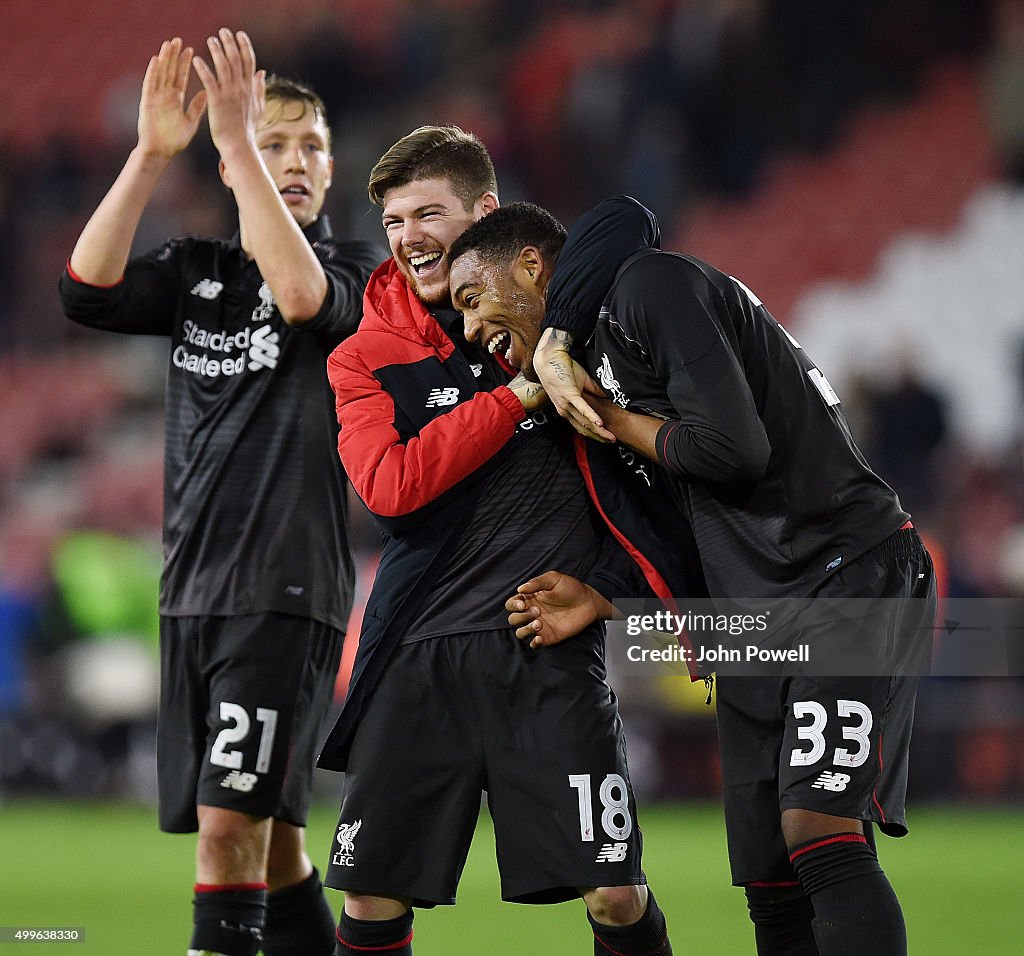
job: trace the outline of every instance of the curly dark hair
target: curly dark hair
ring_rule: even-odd
[[[473,250],[483,259],[501,264],[510,264],[525,246],[536,246],[546,259],[556,260],[566,239],[566,230],[559,221],[546,210],[532,203],[516,202],[497,209],[475,222],[455,240],[449,252],[449,262],[453,263],[461,256]]]

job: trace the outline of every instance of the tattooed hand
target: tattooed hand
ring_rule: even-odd
[[[527,412],[532,411],[545,403],[548,399],[543,386],[538,383],[529,381],[521,371],[508,385],[513,392],[520,401]]]
[[[578,432],[588,438],[604,442],[615,442],[615,436],[603,426],[602,419],[584,399],[583,393],[590,381],[588,373],[571,357],[572,335],[564,330],[550,328],[544,331],[534,355],[534,368],[549,397],[559,414],[568,420]]]

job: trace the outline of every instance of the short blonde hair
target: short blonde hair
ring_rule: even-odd
[[[371,171],[368,186],[369,199],[377,205],[383,206],[385,194],[390,190],[419,180],[436,178],[447,180],[468,211],[485,192],[498,192],[493,164],[484,144],[478,137],[455,126],[423,126],[402,137],[380,158]]]
[[[268,73],[266,78],[265,97],[268,103],[272,100],[280,101],[283,116],[284,104],[290,102],[298,104],[302,109],[292,119],[301,119],[305,114],[307,109],[313,109],[314,115],[322,119],[327,129],[327,142],[330,149],[332,136],[325,105],[321,97],[309,87],[295,80]],[[274,117],[274,122],[279,117]]]

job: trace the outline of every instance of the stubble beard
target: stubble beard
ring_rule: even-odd
[[[427,291],[418,281],[415,276],[407,277],[413,292],[422,304],[428,307],[443,307],[451,305],[450,291],[446,283],[431,291]]]

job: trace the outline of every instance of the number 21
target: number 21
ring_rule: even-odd
[[[233,726],[222,729],[218,734],[211,751],[210,762],[215,765],[237,770],[242,768],[243,751],[227,749],[228,745],[240,742],[248,737],[251,725],[251,718],[243,706],[227,701],[221,701],[219,713],[221,720],[233,722]],[[255,769],[255,773],[266,773],[270,764],[278,714],[278,710],[259,707],[256,711],[256,720],[262,724],[262,728]]]

